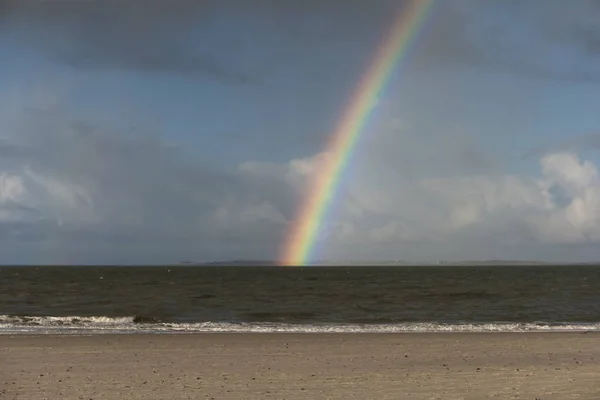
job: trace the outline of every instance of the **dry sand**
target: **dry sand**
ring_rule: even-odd
[[[600,400],[600,333],[578,333],[474,334],[211,334],[165,335],[19,336],[0,336],[0,399],[301,399],[543,399],[579,399]]]

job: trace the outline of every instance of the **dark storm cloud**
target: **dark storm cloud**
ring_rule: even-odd
[[[200,74],[211,76],[226,83],[239,84],[253,83],[257,78],[233,65],[228,65],[211,52],[195,49],[190,37],[212,18],[215,1],[95,1],[54,1],[36,2],[3,0],[0,6],[3,23],[33,42],[53,59],[76,68],[113,68],[143,70],[193,76]]]
[[[33,42],[53,59],[76,68],[117,68],[170,73],[188,76],[207,75],[227,83],[244,84],[260,82],[277,56],[292,56],[295,51],[317,42],[345,39],[376,26],[400,2],[391,0],[381,0],[367,4],[357,0],[309,1],[267,0],[173,0],[128,0],[32,1],[0,0],[0,26],[7,26]],[[272,56],[266,56],[264,62],[252,67],[240,66],[245,54],[237,54],[242,46],[247,53],[274,43],[277,48],[271,49]],[[212,37],[208,33],[212,22],[230,19],[232,40]],[[239,27],[245,24],[249,25],[251,34]]]
[[[341,41],[352,41],[373,35],[381,35],[396,13],[408,0],[333,0],[327,1],[301,0],[124,0],[32,1],[0,0],[0,25],[10,26],[35,43],[54,59],[77,68],[117,68],[170,73],[188,76],[208,76],[234,85],[261,82],[278,63],[287,63],[320,46],[330,48]],[[599,1],[583,0],[568,3],[554,0],[492,1],[457,0],[451,2],[439,1],[435,3],[433,16],[427,23],[415,57],[418,68],[446,66],[450,63],[511,71],[544,78],[587,81],[600,78],[594,69],[583,69],[578,63],[560,68],[545,60],[538,50],[566,44],[574,46],[586,57],[600,57],[600,29],[595,21],[600,20]],[[231,17],[233,39],[218,43],[222,38],[208,37],[209,26],[216,21],[226,21]],[[247,54],[268,47],[264,61],[249,67],[240,62]],[[538,37],[534,39],[518,30],[524,26]]]
[[[443,68],[454,65],[464,65],[491,70],[508,71],[539,78],[574,81],[600,81],[600,73],[597,68],[600,64],[600,27],[595,21],[600,20],[600,2],[588,0],[569,2],[549,0],[499,1],[458,0],[451,2],[438,2],[434,10],[434,15],[427,24],[415,56],[415,65],[419,68]]]

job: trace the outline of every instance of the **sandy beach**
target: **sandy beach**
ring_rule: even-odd
[[[311,399],[543,399],[600,399],[600,333],[483,333],[457,334],[234,334],[35,336],[0,336],[0,399]]]

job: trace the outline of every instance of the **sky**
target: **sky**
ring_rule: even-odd
[[[310,184],[322,169],[327,141],[405,0],[274,0],[20,1],[0,0],[0,264],[127,264],[246,259],[272,260],[278,256]],[[505,259],[588,262],[600,259],[600,112],[600,27],[600,3],[592,0],[505,0],[436,0],[430,14],[378,100],[323,227],[324,233],[315,258],[330,260],[403,260],[411,262]]]

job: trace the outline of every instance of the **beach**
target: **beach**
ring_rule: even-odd
[[[98,335],[0,335],[0,399],[291,399],[533,399],[583,399],[596,400],[600,398],[600,333],[574,333],[510,333],[302,334],[254,333],[232,334],[227,333]]]

